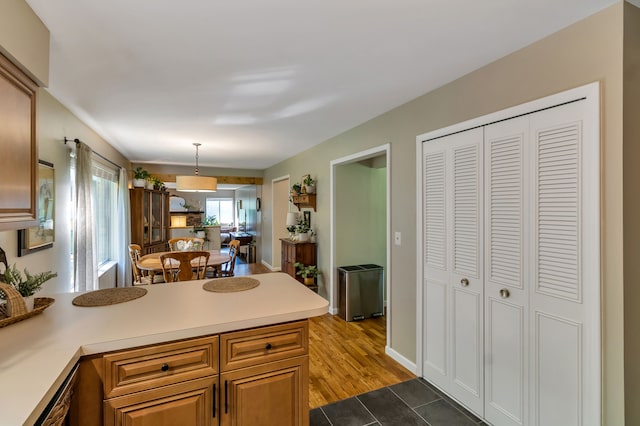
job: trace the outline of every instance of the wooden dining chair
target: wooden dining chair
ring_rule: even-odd
[[[178,247],[182,244],[178,243],[181,241],[185,244],[192,242],[192,249],[189,251],[196,251],[203,250],[205,240],[201,238],[195,237],[177,237],[175,238],[171,238],[168,242],[170,251],[183,251]]]
[[[137,244],[131,244],[128,246],[133,276],[133,285],[146,285],[154,283],[161,283],[165,281],[161,275],[154,275],[152,282],[152,277],[147,274],[143,273],[141,269],[138,268],[137,263],[141,256],[141,246]]]
[[[234,271],[238,250],[239,244],[238,246],[232,245],[229,242],[230,246],[229,251],[230,257],[229,261],[222,265],[220,273],[221,277],[230,277],[234,276]],[[236,241],[238,240],[233,240]]]
[[[233,248],[232,247],[236,249],[236,251],[238,251],[240,246],[240,241],[238,240],[233,240],[228,243],[229,249]]]
[[[184,252],[173,252],[165,253],[160,256],[160,260],[163,272],[164,280],[168,282],[195,280],[204,278],[207,264],[210,255],[210,251],[186,251]]]

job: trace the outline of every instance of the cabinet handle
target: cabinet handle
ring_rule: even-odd
[[[499,291],[501,297],[504,299],[508,298],[510,295],[510,293],[508,289],[504,288]]]
[[[163,363],[161,367],[161,370],[165,372],[169,370],[169,365],[165,363]]]
[[[266,350],[268,350],[272,349],[272,345],[269,343],[267,343],[265,347]]]
[[[229,381],[225,380],[225,414],[228,413],[228,382]]]
[[[211,417],[215,418],[216,416],[216,384],[214,383],[212,387],[213,396],[212,406],[213,416]]]
[[[460,282],[461,286],[466,287],[469,285],[469,280],[465,278],[462,278]]]

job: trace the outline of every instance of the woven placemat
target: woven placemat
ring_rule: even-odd
[[[93,291],[82,294],[73,299],[72,304],[78,306],[87,307],[106,306],[125,302],[139,298],[143,296],[147,293],[147,289],[136,287],[126,287],[124,288],[112,288]]]
[[[203,289],[207,291],[216,292],[235,292],[248,290],[257,287],[260,283],[258,280],[246,277],[230,277],[228,278],[222,278],[214,279],[203,284]]]

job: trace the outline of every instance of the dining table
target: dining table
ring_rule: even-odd
[[[158,273],[161,274],[163,273],[160,259],[161,255],[171,252],[155,252],[140,257],[136,263],[139,269],[147,272],[151,278],[151,282],[153,282],[153,276]],[[219,250],[207,250],[210,254],[207,264],[207,268],[211,268],[214,273],[214,277],[218,277],[220,274],[220,267],[231,260],[229,253],[224,252],[224,253]],[[196,267],[197,259],[193,259],[192,262]]]

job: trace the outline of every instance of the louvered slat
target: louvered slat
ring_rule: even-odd
[[[489,157],[489,180],[488,184],[489,196],[489,224],[490,228],[489,243],[489,279],[494,282],[521,288],[523,284],[522,273],[522,158],[522,135],[488,141]]]
[[[442,269],[446,269],[446,244],[445,240],[446,234],[445,223],[445,156],[443,151],[425,155],[424,160],[425,181],[424,212],[425,245],[424,249],[425,257],[425,262],[430,266]]]
[[[478,277],[478,249],[479,239],[478,232],[479,226],[478,219],[479,199],[478,178],[479,166],[479,156],[478,147],[474,145],[461,148],[454,150],[453,158],[454,164],[454,219],[454,268],[457,273],[470,275],[474,277]]]
[[[538,292],[580,301],[581,293],[579,280],[580,268],[579,213],[580,209],[579,186],[579,151],[580,129],[576,123],[538,132],[537,138],[537,287]]]

